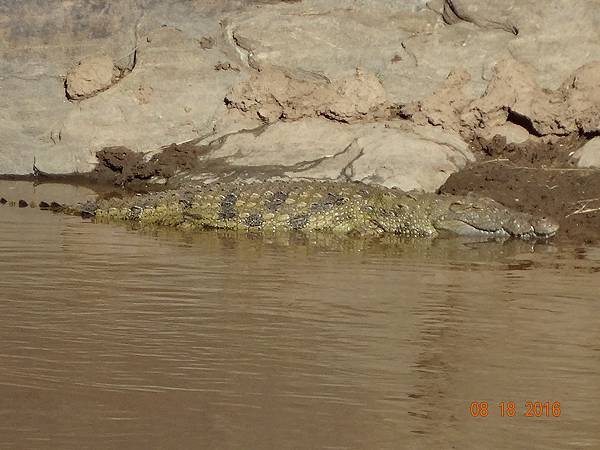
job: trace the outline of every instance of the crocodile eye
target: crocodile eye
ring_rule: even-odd
[[[486,209],[481,205],[479,205],[475,203],[467,202],[457,201],[452,203],[451,203],[448,208],[451,212],[463,212],[471,210],[478,210],[478,211]]]

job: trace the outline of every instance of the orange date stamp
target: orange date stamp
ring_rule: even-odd
[[[560,402],[556,401],[553,402],[549,401],[544,402],[540,401],[526,401],[522,406],[513,401],[505,401],[495,404],[491,404],[485,401],[481,402],[471,402],[469,408],[469,412],[472,417],[487,417],[492,415],[492,411],[496,410],[501,417],[513,417],[517,416],[532,417],[560,417],[562,412]]]

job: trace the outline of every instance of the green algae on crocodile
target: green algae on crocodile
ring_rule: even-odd
[[[473,195],[457,196],[407,192],[359,183],[348,183],[309,181],[290,182],[230,183],[195,186],[184,189],[133,196],[123,199],[99,200],[95,212],[97,220],[120,221],[134,221],[142,224],[166,226],[189,230],[212,228],[240,230],[261,230],[270,232],[299,230],[366,235],[389,233],[408,236],[436,236],[442,234],[451,234],[473,236],[512,236],[524,238],[544,238],[554,236],[559,226],[552,220],[511,210],[492,200]]]
[[[212,229],[249,230],[272,232],[300,230],[306,232],[329,232],[345,234],[376,235],[387,233],[408,236],[435,236],[447,234],[496,237],[545,238],[553,236],[559,228],[553,220],[511,210],[493,200],[473,195],[459,196],[418,193],[406,193],[399,190],[363,184],[313,181],[295,181],[291,182],[231,183],[192,186],[175,190],[99,200],[95,203],[61,207],[61,212],[94,216],[96,221],[128,221],[142,224],[173,227],[185,230]]]

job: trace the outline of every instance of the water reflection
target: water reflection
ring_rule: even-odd
[[[600,437],[596,419],[600,416],[600,307],[598,303],[598,249],[573,247],[566,244],[536,245],[521,242],[487,243],[454,241],[374,242],[333,242],[327,237],[310,238],[310,242],[282,237],[237,236],[226,233],[179,234],[165,231],[140,232],[27,209],[1,208],[0,213],[0,393],[0,437],[6,448],[209,448],[222,449],[341,448],[345,449],[450,448],[598,448]],[[496,403],[513,400],[522,414],[526,401],[561,401],[561,417],[500,417]],[[468,414],[471,401],[491,403],[488,418],[473,418]]]

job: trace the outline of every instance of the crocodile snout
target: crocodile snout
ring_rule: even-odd
[[[439,231],[451,232],[460,235],[483,236],[511,236],[523,239],[540,238],[548,238],[554,236],[560,227],[555,220],[518,211],[508,208],[491,199],[469,195],[465,201],[455,201],[449,205],[447,209],[440,208],[444,214],[434,218],[433,225]]]
[[[539,218],[535,218],[531,223],[535,236],[544,237],[551,237],[555,235],[559,228],[558,222],[550,218],[544,217]]]

